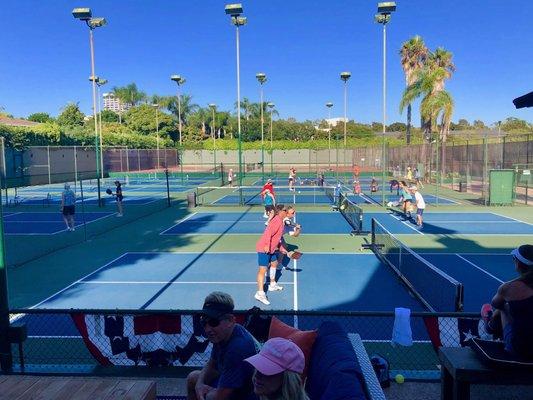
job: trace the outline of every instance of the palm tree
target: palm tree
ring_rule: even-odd
[[[147,99],[147,95],[143,92],[138,89],[135,83],[131,83],[126,86],[122,87],[113,87],[112,92],[115,96],[117,98],[125,105],[135,106],[141,101]],[[121,112],[119,112],[119,121],[121,124]]]
[[[243,110],[244,118],[248,121],[250,118],[253,106],[249,99],[245,97],[240,101],[240,105],[242,112]],[[237,108],[237,104],[235,103],[234,107]]]
[[[187,94],[183,94],[180,96],[181,116],[181,120],[183,124],[187,124],[189,116],[199,110],[199,105],[192,102],[192,96]],[[170,96],[164,104],[167,109],[176,116],[176,119],[178,119],[178,100],[176,96]]]
[[[426,147],[427,143],[431,138],[433,132],[438,131],[439,135],[438,140],[443,143],[442,150],[442,160],[445,160],[446,154],[445,145],[453,111],[454,104],[451,96],[448,92],[444,90],[444,80],[451,76],[449,69],[442,66],[433,61],[429,63],[416,73],[414,83],[408,86],[405,90],[400,103],[400,112],[403,112],[406,106],[419,97],[423,97],[420,106],[420,112],[423,122],[424,134],[424,138],[421,157],[424,163],[426,163]],[[449,65],[451,62],[451,53],[449,59]],[[440,125],[438,122],[440,116]]]
[[[418,35],[403,43],[400,51],[402,67],[404,71],[406,79],[406,86],[412,85],[415,80],[417,71],[419,71],[424,65],[424,63],[428,54],[428,50],[422,38]],[[411,102],[407,106],[407,122],[406,141],[408,145],[410,144],[411,134]]]

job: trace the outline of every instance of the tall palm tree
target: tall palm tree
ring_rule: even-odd
[[[451,95],[443,89],[445,80],[449,73],[447,69],[440,66],[435,63],[429,63],[422,69],[417,71],[414,83],[408,86],[405,90],[400,103],[400,112],[403,112],[406,106],[419,97],[422,97],[420,108],[421,117],[423,121],[424,135],[424,139],[422,150],[422,162],[426,163],[426,148],[427,142],[431,139],[432,133],[438,131],[439,135],[438,140],[443,143],[442,150],[442,160],[445,160],[446,153],[445,144],[452,116],[454,104]]]
[[[192,102],[192,96],[187,94],[183,94],[180,96],[181,116],[181,120],[183,124],[187,124],[189,116],[199,110],[199,105]],[[173,96],[169,96],[164,104],[165,107],[178,118],[178,102],[177,97]]]
[[[240,102],[241,111],[243,111],[244,116],[245,120],[249,121],[252,112],[253,106],[253,104],[248,98],[244,97]],[[237,108],[237,104],[235,103],[234,107]]]
[[[422,38],[417,35],[402,44],[400,51],[401,60],[401,64],[405,74],[406,80],[406,86],[412,85],[415,81],[417,72],[423,67],[428,54],[428,50]],[[411,102],[407,106],[407,122],[406,141],[408,145],[410,144],[411,134]]]
[[[140,102],[147,99],[147,95],[143,92],[138,89],[135,83],[131,83],[123,87],[113,87],[112,92],[115,96],[117,98],[125,105],[136,106]],[[119,121],[121,124],[121,112],[119,112]]]

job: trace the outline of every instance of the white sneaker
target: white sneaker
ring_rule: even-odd
[[[281,286],[276,283],[273,284],[271,283],[268,288],[269,291],[279,291],[283,290],[283,286]]]
[[[123,217],[123,214],[117,213],[116,217]]]
[[[270,303],[267,298],[265,292],[261,292],[257,291],[254,297],[254,298],[260,302],[266,305],[270,305]]]

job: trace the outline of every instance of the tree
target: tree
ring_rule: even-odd
[[[382,128],[383,124],[379,122],[372,122],[371,125],[371,129],[375,132],[382,132]]]
[[[30,114],[27,119],[27,120],[40,123],[44,123],[46,122],[53,121],[53,119],[48,113],[42,112],[38,112],[36,113]]]
[[[406,132],[407,128],[406,124],[401,122],[396,122],[391,124],[387,127],[387,131],[392,132]]]
[[[400,103],[400,113],[409,104],[418,97],[423,97],[420,106],[420,113],[422,117],[425,141],[423,142],[422,155],[424,164],[426,161],[426,142],[430,140],[433,132],[438,130],[439,136],[438,140],[445,144],[449,130],[454,106],[453,99],[449,93],[444,90],[445,80],[450,78],[455,68],[452,62],[452,54],[442,48],[438,48],[434,53],[430,53],[423,68],[417,71],[414,83],[408,86],[405,90]],[[446,145],[441,146],[442,154],[442,159],[445,159]],[[442,164],[444,174],[444,163]],[[438,122],[440,116],[440,125]]]
[[[188,119],[191,114],[195,112],[199,109],[199,105],[192,102],[192,96],[187,94],[180,95],[180,102],[181,118],[182,124],[188,124]],[[178,100],[177,96],[171,96],[166,98],[166,100],[161,103],[163,105],[173,114],[178,122],[179,123],[178,117],[180,113],[179,114]]]
[[[533,125],[524,120],[519,119],[514,117],[507,117],[501,124],[501,130],[511,133],[532,132],[533,130]]]
[[[102,110],[101,113],[101,118],[102,122],[110,123],[113,122],[119,122],[119,115],[113,111],[111,110]]]
[[[127,126],[135,133],[143,135],[150,135],[155,137],[156,133],[156,119],[155,110],[153,106],[147,104],[143,104],[132,108],[127,111],[124,116],[124,120]],[[162,138],[175,136],[175,124],[171,116],[163,112],[158,111],[159,135]]]
[[[127,104],[134,106],[138,105],[142,101],[147,99],[146,94],[138,89],[135,83],[131,83],[123,87],[113,87],[112,92],[122,103]]]
[[[403,43],[400,52],[401,60],[401,64],[405,74],[406,82],[406,86],[409,86],[415,83],[416,77],[419,70],[423,67],[428,54],[428,50],[422,38],[418,35]],[[411,138],[411,102],[407,106],[407,113],[406,142],[409,146]]]
[[[487,128],[483,121],[479,120],[474,120],[473,124],[473,128],[477,130],[487,129],[485,128]]]
[[[60,126],[69,127],[80,126],[84,126],[84,121],[85,115],[80,111],[78,103],[69,103],[62,109],[62,113],[58,116],[57,121]]]

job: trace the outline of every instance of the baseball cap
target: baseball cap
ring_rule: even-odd
[[[231,305],[227,304],[212,302],[205,302],[202,309],[202,315],[212,318],[218,318],[224,315],[233,313],[233,308]]]
[[[244,360],[251,364],[257,370],[261,373],[268,376],[278,374],[286,370],[298,373],[303,373],[305,362],[305,358],[301,349],[293,342],[287,339],[281,338],[272,338],[265,343],[259,353]]]
[[[412,186],[411,185],[410,190],[418,190],[418,187],[416,186]]]
[[[517,248],[511,251],[511,255],[521,262],[523,264],[529,267],[533,267],[533,245],[522,245]]]

